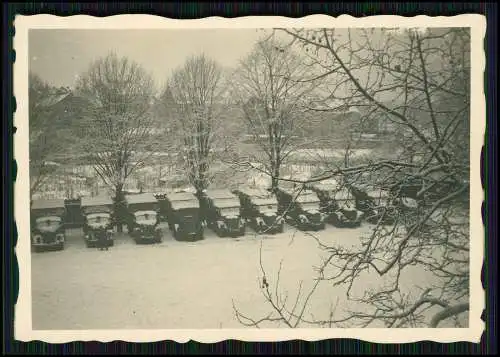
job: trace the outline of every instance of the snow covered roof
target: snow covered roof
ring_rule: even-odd
[[[188,200],[184,200],[172,201],[172,208],[175,210],[191,208],[199,208],[199,201],[195,198]]]
[[[197,200],[193,193],[187,192],[173,192],[175,193],[171,193],[167,194],[167,199],[171,201],[172,202],[177,201],[196,200]]]
[[[231,191],[224,189],[208,189],[210,190],[206,190],[205,193],[209,198],[213,199],[217,199],[232,198],[236,199],[236,197]]]
[[[299,188],[282,188],[282,190],[292,196],[292,198],[301,203],[313,202],[317,202],[320,200],[319,199],[315,192],[309,189],[303,189],[301,192]],[[297,196],[298,193],[298,198]]]
[[[126,200],[128,204],[152,203],[154,203],[158,201],[152,193],[143,193],[141,194],[136,194],[128,195],[126,196]]]
[[[272,196],[271,196],[267,198],[257,198],[252,201],[258,206],[277,205],[278,203],[276,198]]]
[[[39,199],[41,200],[37,200],[33,201],[31,209],[35,210],[42,209],[46,209],[63,208],[65,207],[63,199]]]
[[[81,202],[81,207],[94,206],[109,205],[113,204],[111,197],[102,195],[104,196],[86,197],[82,197]]]
[[[302,191],[298,197],[297,197],[296,201],[300,203],[317,202],[319,201],[319,199],[317,195],[314,192],[310,191]]]
[[[252,197],[263,198],[273,197],[272,196],[272,194],[268,191],[264,189],[258,188],[240,188],[239,191],[244,194]]]
[[[367,192],[368,196],[374,198],[385,198],[389,197],[389,192],[388,192],[384,190],[371,190]]]
[[[172,208],[178,210],[176,209],[195,208],[199,208],[199,202],[197,198],[192,193],[186,192],[174,192],[176,193],[171,193],[167,195],[167,199],[171,202]]]
[[[240,201],[236,197],[234,198],[217,198],[213,199],[213,203],[215,207],[220,208],[236,208],[241,206]]]
[[[329,183],[319,182],[312,185],[312,187],[322,191],[330,192],[339,190],[340,186],[340,184],[339,183],[327,182]]]

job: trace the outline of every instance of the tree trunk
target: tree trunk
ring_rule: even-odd
[[[117,232],[122,233],[123,231],[123,224],[124,224],[126,220],[126,216],[125,197],[123,190],[123,184],[118,184],[115,188],[115,211],[117,228]]]
[[[275,162],[272,164],[272,168],[271,187],[271,191],[274,193],[276,193],[278,188],[280,171],[280,168],[277,162]]]

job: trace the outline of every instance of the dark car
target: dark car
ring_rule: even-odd
[[[241,213],[242,217],[250,226],[255,232],[260,233],[272,234],[281,233],[284,231],[284,219],[278,215],[278,202],[275,195],[266,190],[245,188],[241,188],[233,192],[239,197],[241,205]]]
[[[46,200],[42,199],[33,201],[31,208],[31,243],[35,252],[38,252],[48,250],[63,250],[65,242],[65,233],[64,218],[66,214],[64,200],[60,199],[54,199]]]
[[[200,197],[200,204],[203,212],[203,216],[207,226],[211,229],[220,237],[239,237],[245,235],[245,222],[241,215],[240,208],[241,206],[239,198],[229,190],[221,189],[209,189],[204,191]]]
[[[317,194],[321,202],[321,212],[325,214],[327,222],[339,228],[354,228],[360,226],[363,216],[363,212],[356,209],[356,201],[349,189],[336,182],[331,182],[325,183],[322,182],[311,185],[311,189]]]
[[[97,247],[101,248],[113,246],[114,244],[114,233],[113,206],[113,202],[111,198],[107,196],[98,196],[96,197],[82,197],[81,202],[82,212],[84,219],[83,227],[84,237],[87,247]]]
[[[307,231],[311,230],[316,231],[325,229],[325,221],[326,215],[321,212],[321,204],[320,200],[315,192],[307,188],[301,189],[281,187],[277,189],[277,196],[279,204],[279,214],[285,216],[286,222],[296,227],[300,230]]]
[[[179,192],[175,193],[170,193],[165,196],[166,215],[169,227],[172,232],[175,240],[194,241],[203,239],[203,228],[200,215],[200,206],[198,198],[194,194],[186,192]]]
[[[129,234],[134,239],[136,243],[160,243],[162,240],[162,232],[159,226],[159,203],[152,193],[141,193],[139,194],[132,194],[126,196],[127,209],[128,213],[127,226]]]

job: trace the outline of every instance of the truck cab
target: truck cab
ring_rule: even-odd
[[[31,208],[31,243],[34,250],[36,252],[51,250],[63,250],[66,236],[64,222],[64,218],[66,214],[64,200],[60,199],[41,199],[33,201]]]
[[[137,244],[142,243],[160,243],[162,240],[162,231],[159,225],[159,203],[152,193],[141,193],[139,194],[131,194],[126,196],[126,201],[128,214],[127,225],[129,235],[134,239]]]
[[[327,222],[338,228],[352,228],[359,227],[363,216],[363,212],[356,209],[356,200],[348,188],[343,186],[339,183],[328,182],[328,183],[319,182],[311,185],[311,189],[316,192],[321,202],[321,212],[325,214]]]
[[[83,229],[85,242],[88,248],[97,247],[100,248],[114,246],[114,233],[113,206],[113,202],[111,198],[107,196],[98,196],[96,197],[82,197],[81,201],[82,213],[84,218]]]
[[[279,187],[277,191],[277,198],[278,198],[280,214],[285,216],[286,222],[296,227],[300,230],[307,231],[317,231],[325,229],[325,224],[326,214],[321,211],[321,202],[316,193],[309,189],[305,188],[304,189]]]
[[[196,241],[204,238],[203,231],[203,227],[200,215],[200,204],[197,198],[194,194],[186,192],[178,192],[174,193],[170,193],[165,196],[166,214],[168,225],[175,239],[183,241]]]
[[[241,215],[240,208],[241,206],[239,198],[229,190],[221,189],[208,189],[203,192],[200,199],[200,204],[204,213],[204,217],[207,225],[210,228],[220,237],[231,237],[235,238],[245,235],[245,222]]]
[[[281,233],[284,231],[284,220],[278,213],[278,202],[275,195],[266,190],[260,189],[241,188],[233,192],[239,197],[241,205],[241,211],[242,217],[256,233],[274,234]]]

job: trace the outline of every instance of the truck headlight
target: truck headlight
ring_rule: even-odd
[[[33,239],[36,244],[41,244],[42,242],[42,236],[40,235],[35,235]]]
[[[299,218],[302,223],[307,223],[308,221],[307,217],[305,215],[301,214],[300,216],[299,214]]]
[[[64,235],[62,234],[57,234],[56,237],[57,241],[60,242],[64,242]]]

